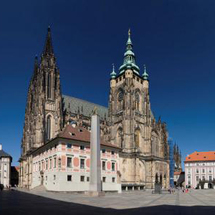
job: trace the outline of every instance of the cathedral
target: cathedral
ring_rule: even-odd
[[[101,138],[108,144],[119,149],[119,168],[117,172],[117,180],[121,185],[122,190],[134,190],[142,187],[149,188],[154,188],[155,181],[161,183],[163,188],[169,187],[169,157],[168,132],[165,123],[160,119],[156,120],[151,109],[149,91],[149,77],[145,65],[142,73],[136,62],[136,57],[133,51],[133,45],[129,30],[123,62],[118,71],[116,72],[114,66],[110,76],[110,88],[108,102],[108,108],[103,106],[70,96],[61,94],[60,73],[54,53],[50,28],[48,28],[45,44],[43,51],[40,58],[35,58],[33,75],[30,82],[28,91],[21,148],[19,186],[24,187],[31,188],[33,177],[33,158],[36,151],[57,138],[69,126],[82,128],[90,132],[90,122],[93,109],[97,106],[97,111],[100,118]]]

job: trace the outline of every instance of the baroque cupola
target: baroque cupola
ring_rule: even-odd
[[[124,72],[128,69],[134,70],[133,71],[133,72],[139,75],[140,70],[138,66],[136,65],[136,61],[134,52],[133,51],[133,45],[131,39],[131,32],[129,28],[128,35],[128,39],[126,45],[126,50],[124,54],[123,66],[122,64],[119,69],[119,74],[125,73]]]

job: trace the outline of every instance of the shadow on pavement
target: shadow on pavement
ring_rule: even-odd
[[[133,214],[138,215],[140,214],[145,215],[152,214],[178,215],[176,214],[191,215],[215,215],[215,207],[211,206],[192,206],[188,207],[182,206],[163,205],[159,206],[144,207],[131,209],[126,209],[122,210],[101,208],[79,204],[60,201],[34,195],[16,191],[4,191],[0,193],[0,215],[44,215],[42,214],[51,215],[66,215],[79,214],[77,215],[88,214],[88,215],[95,214],[101,215],[108,214],[112,215],[119,214],[124,214],[122,215]]]

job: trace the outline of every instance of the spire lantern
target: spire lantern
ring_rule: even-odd
[[[110,72],[111,79],[117,78],[116,77],[115,67],[113,63],[112,66],[113,68],[111,74]]]
[[[144,72],[142,76],[144,80],[148,80],[148,76],[149,76],[147,73],[146,69],[146,65],[144,63]]]
[[[124,73],[126,69],[132,69],[135,73],[139,75],[139,71],[140,71],[139,67],[136,65],[135,56],[135,55],[132,50],[133,50],[133,45],[131,39],[131,31],[129,28],[128,33],[128,39],[126,45],[126,52],[124,54],[124,59],[123,64],[119,69],[120,74]]]
[[[128,51],[129,49],[132,50],[132,46],[133,46],[131,39],[131,32],[129,28],[128,33],[128,39],[126,44],[127,48]]]

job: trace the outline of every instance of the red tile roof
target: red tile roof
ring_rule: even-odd
[[[209,151],[207,152],[194,152],[186,157],[185,162],[201,161],[215,161],[215,151]]]
[[[90,130],[89,132],[86,128],[80,127],[78,126],[74,127],[71,125],[67,125],[63,130],[63,131],[59,133],[58,137],[70,139],[75,140],[87,142],[91,143],[90,142]],[[112,144],[105,142],[102,137],[100,141],[101,145],[102,145],[110,147],[118,148],[120,148]]]

